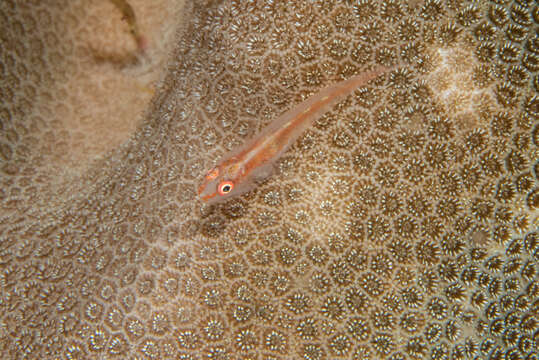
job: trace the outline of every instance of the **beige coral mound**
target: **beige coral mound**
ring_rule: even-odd
[[[538,231],[539,177],[539,8],[534,1],[349,1],[323,0],[303,1],[255,0],[251,1],[198,2],[186,11],[185,32],[164,29],[176,50],[131,58],[128,33],[110,37],[92,31],[76,35],[87,43],[68,37],[83,17],[69,16],[68,8],[84,14],[85,2],[53,7],[53,1],[22,7],[6,1],[0,5],[1,42],[0,207],[0,351],[4,358],[169,359],[536,359],[539,340]],[[278,163],[278,171],[254,191],[216,206],[203,205],[194,191],[206,171],[227,151],[241,144],[282,113],[321,88],[371,68],[378,63],[395,69],[356,91],[315,122]],[[126,80],[113,97],[78,88],[77,83],[104,69],[99,82],[105,88],[122,76]],[[121,29],[122,19],[92,3],[98,17],[88,22]],[[151,102],[152,85],[159,77],[160,59],[169,59]],[[45,14],[62,14],[66,14],[34,31]],[[96,106],[75,111],[85,101]]]

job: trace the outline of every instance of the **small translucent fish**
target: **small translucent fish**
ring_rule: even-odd
[[[208,203],[216,203],[242,194],[252,189],[262,180],[271,174],[276,161],[314,121],[330,110],[333,105],[359,87],[391,69],[383,66],[379,66],[373,70],[363,73],[325,88],[284,113],[277,118],[252,139],[223,157],[219,164],[207,173],[198,189],[198,194],[201,200]]]

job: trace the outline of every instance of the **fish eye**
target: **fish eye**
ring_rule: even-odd
[[[234,186],[233,182],[229,181],[223,181],[225,182],[221,182],[218,186],[218,191],[220,195],[225,195],[229,193],[233,190]]]

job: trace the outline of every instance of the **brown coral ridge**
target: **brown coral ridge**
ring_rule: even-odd
[[[25,38],[15,20],[25,25],[38,14],[7,1],[0,5],[0,23],[13,30],[3,32],[1,112],[2,224],[0,228],[0,351],[5,358],[286,359],[424,359],[532,359],[537,357],[539,288],[537,281],[539,181],[539,132],[537,86],[537,4],[530,1],[458,1],[424,0],[412,2],[363,0],[296,2],[262,1],[197,2],[186,19],[186,30],[174,40],[177,47],[144,121],[121,147],[116,141],[104,158],[81,171],[78,177],[50,171],[50,163],[63,170],[62,162],[49,154],[61,148],[57,135],[69,144],[74,135],[55,119],[69,109],[69,98],[44,98],[39,120],[23,113],[32,107],[27,99],[62,80],[22,70],[40,67],[20,56]],[[250,194],[213,208],[194,201],[194,188],[208,167],[288,108],[334,80],[352,75],[375,64],[389,65],[408,63],[343,101],[310,128],[279,163],[279,173]],[[43,195],[52,184],[59,190],[53,198]],[[32,59],[47,59],[45,48]],[[130,103],[127,96],[116,101]]]

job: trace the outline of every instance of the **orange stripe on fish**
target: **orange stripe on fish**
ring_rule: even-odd
[[[284,113],[277,118],[252,139],[237,149],[224,156],[220,163],[209,171],[205,176],[198,189],[198,195],[204,201],[210,203],[216,203],[244,193],[255,187],[258,181],[263,179],[270,175],[275,162],[316,119],[320,117],[341,99],[390,69],[379,65],[376,69],[362,73],[351,78],[327,87]]]

